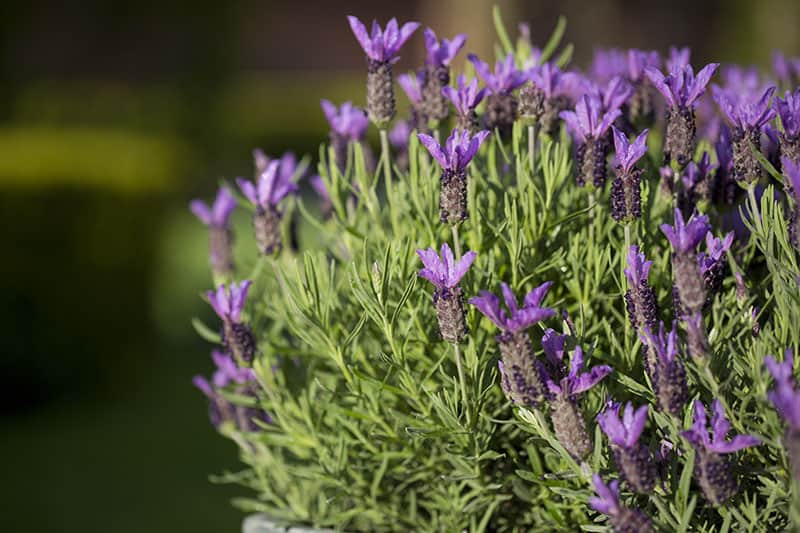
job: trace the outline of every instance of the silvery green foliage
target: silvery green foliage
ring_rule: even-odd
[[[224,422],[218,430],[237,444],[243,468],[212,478],[248,488],[248,497],[234,501],[239,508],[290,523],[357,531],[605,531],[625,525],[620,517],[630,515],[660,531],[781,531],[800,525],[800,488],[792,483],[784,423],[766,397],[775,384],[762,363],[765,355],[778,356],[800,344],[800,266],[789,236],[785,202],[770,184],[759,198],[751,187],[738,206],[751,235],[726,253],[727,276],[702,317],[707,334],[708,354],[696,360],[688,354],[686,321],[679,322],[678,356],[685,368],[690,399],[719,400],[733,433],[756,435],[762,443],[726,456],[739,490],[726,504],[711,505],[693,478],[697,453],[681,433],[693,425],[690,405],[676,415],[660,411],[643,360],[642,341],[626,314],[628,250],[634,243],[650,262],[648,284],[653,288],[661,321],[673,321],[671,247],[658,225],[673,222],[673,196],[658,190],[661,150],[652,150],[641,160],[641,216],[625,227],[611,218],[608,187],[590,192],[574,185],[571,143],[563,128],[556,136],[538,135],[531,155],[527,129],[517,122],[508,141],[492,134],[468,167],[467,220],[455,229],[439,220],[439,168],[413,134],[409,136],[407,171],[396,164],[385,150],[375,173],[369,171],[361,144],[350,143],[346,163],[333,164],[335,147],[322,146],[318,171],[330,199],[328,218],[308,199],[287,199],[282,225],[286,243],[292,219],[301,228],[298,251],[286,245],[280,254],[239,261],[230,280],[252,280],[244,314],[258,345],[253,368],[259,388],[254,397],[221,390],[223,399],[268,413],[252,432]],[[528,329],[537,361],[548,363],[540,339],[548,326],[565,335],[565,351],[582,346],[586,368],[609,365],[615,370],[576,402],[592,446],[585,459],[576,460],[555,437],[549,402],[528,408],[510,402],[501,388],[495,326],[469,305],[466,314],[469,335],[457,348],[441,339],[429,285],[420,281],[417,250],[449,243],[458,250],[474,250],[478,255],[459,285],[466,299],[506,282],[517,295],[552,281],[544,304],[560,313]],[[594,473],[607,483],[618,478],[612,446],[595,420],[609,400],[651,406],[639,442],[656,459],[659,478],[653,491],[637,496],[623,480],[614,486],[613,506],[592,506]],[[495,11],[501,58],[512,52],[522,66],[533,52],[524,39],[514,48]],[[564,28],[562,22],[536,61],[569,62],[571,46],[555,57]],[[722,211],[711,205],[702,206],[717,234]],[[212,343],[220,342],[214,328],[196,323],[198,331]],[[238,240],[254,239],[239,230]]]

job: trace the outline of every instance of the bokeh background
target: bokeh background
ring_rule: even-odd
[[[318,99],[364,101],[364,59],[345,21],[346,13],[365,18],[419,20],[446,37],[463,30],[470,35],[466,49],[489,57],[494,36],[490,18],[492,1],[460,0],[396,2],[305,0],[219,2],[75,1],[4,1],[0,7],[0,295],[0,492],[0,531],[97,532],[237,531],[241,517],[228,503],[239,489],[210,484],[207,475],[236,467],[236,448],[215,434],[207,422],[204,398],[189,384],[192,374],[210,372],[209,348],[192,333],[191,316],[212,317],[198,295],[211,284],[206,267],[206,232],[186,209],[190,197],[211,198],[218,180],[251,173],[250,149],[259,145],[272,155],[288,149],[314,156],[327,130]],[[504,17],[511,28],[520,20],[530,21],[534,40],[543,44],[561,13],[569,18],[566,40],[576,44],[575,63],[586,66],[595,47],[638,47],[665,50],[670,43],[692,46],[694,64],[717,60],[768,65],[773,48],[800,56],[800,3],[795,0],[677,0],[645,3],[629,0],[547,2],[501,0]],[[421,31],[404,48],[398,70],[408,70],[423,61]]]

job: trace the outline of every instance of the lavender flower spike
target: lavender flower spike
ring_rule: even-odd
[[[571,357],[569,374],[556,382],[557,376],[551,376],[543,365],[539,364],[541,373],[551,400],[551,414],[555,435],[567,451],[575,458],[580,460],[588,456],[591,451],[591,441],[587,433],[584,419],[577,401],[577,396],[590,389],[612,372],[612,367],[605,365],[595,366],[588,372],[584,372],[584,357],[581,346],[576,346]]]
[[[715,237],[710,230],[706,235],[705,239],[706,243],[706,252],[701,252],[698,256],[698,260],[700,268],[708,294],[706,306],[710,305],[714,295],[721,291],[725,270],[725,265],[724,258],[726,253],[730,248],[734,239],[734,232],[730,232],[722,239]]]
[[[695,449],[697,454],[695,458],[695,478],[700,486],[707,500],[714,505],[720,505],[737,493],[738,485],[731,472],[728,460],[724,455],[760,444],[760,439],[750,435],[737,435],[730,441],[725,440],[731,426],[725,416],[723,406],[717,399],[712,403],[711,436],[708,431],[705,406],[698,399],[694,403],[694,422],[692,428],[681,433],[692,445]]]
[[[291,193],[297,191],[299,187],[291,180],[295,169],[293,153],[278,161],[274,160],[269,163],[265,171],[259,176],[256,184],[238,177],[237,183],[244,194],[256,208],[253,220],[256,241],[260,253],[268,255],[280,250],[282,246],[280,227],[282,213],[278,208],[281,201]]]
[[[636,246],[631,246],[628,252],[627,259],[628,267],[624,271],[629,284],[625,294],[625,301],[631,326],[635,329],[642,327],[654,328],[656,323],[657,315],[656,299],[654,289],[648,284],[648,275],[653,262],[647,260],[643,252]]]
[[[628,70],[627,74],[628,80],[633,86],[634,91],[623,109],[627,123],[636,128],[651,126],[655,119],[655,91],[653,86],[645,76],[646,67],[660,68],[661,60],[658,52],[630,49],[627,56]]]
[[[355,106],[349,101],[345,102],[338,108],[330,101],[323,99],[320,104],[330,127],[329,138],[334,154],[335,163],[342,173],[347,165],[349,143],[360,143],[364,140],[369,124],[369,120],[365,111]]]
[[[592,479],[597,496],[589,497],[589,505],[595,510],[609,517],[615,533],[650,533],[654,531],[651,520],[638,509],[629,509],[621,505],[619,501],[619,481],[615,480],[606,485],[598,474],[594,474]]]
[[[657,333],[654,329],[647,326],[643,328],[639,336],[642,342],[648,349],[647,355],[649,359],[646,365],[654,391],[657,406],[660,411],[679,416],[688,398],[688,391],[685,368],[678,356],[678,337],[675,323],[673,322],[671,331],[666,333],[663,321]]]
[[[470,251],[465,254],[456,262],[450,247],[446,243],[441,246],[441,255],[437,254],[435,249],[416,250],[425,267],[419,271],[419,276],[425,278],[434,285],[433,303],[436,310],[441,334],[445,341],[453,343],[459,343],[465,338],[468,332],[463,304],[463,294],[458,284],[469,268],[477,255],[475,251]]]
[[[427,54],[422,86],[422,112],[429,119],[437,122],[447,118],[449,110],[446,99],[442,92],[443,88],[448,87],[450,80],[450,63],[464,45],[466,41],[466,34],[456,35],[452,40],[444,39],[440,42],[432,29],[428,28],[424,33]]]
[[[765,357],[765,363],[776,383],[776,387],[768,392],[767,396],[787,425],[783,443],[788,453],[792,471],[793,480],[800,481],[800,392],[794,379],[792,365],[793,353],[791,349],[786,349],[783,363],[778,363],[770,356]]]
[[[230,352],[241,366],[245,366],[253,360],[256,348],[255,340],[250,327],[242,322],[241,316],[251,282],[250,280],[245,280],[238,284],[234,282],[227,288],[223,285],[219,285],[215,291],[207,291],[206,295],[210,304],[223,322],[222,339],[223,346]]]
[[[575,155],[576,181],[581,186],[588,182],[597,187],[602,187],[605,183],[607,172],[607,166],[606,161],[609,148],[606,133],[613,123],[621,114],[620,110],[616,109],[603,113],[603,105],[601,100],[596,94],[585,94],[577,102],[575,111],[562,111],[559,115],[566,123],[577,144]]]
[[[411,116],[410,119],[417,131],[421,132],[425,132],[429,131],[428,124],[428,116],[424,108],[423,101],[424,71],[410,74],[402,74],[398,76],[398,83],[406,94],[410,103]]]
[[[508,313],[501,309],[500,298],[488,291],[481,291],[480,296],[474,297],[468,301],[502,330],[496,338],[501,351],[500,371],[504,390],[508,398],[518,405],[526,407],[534,406],[544,397],[544,387],[536,361],[533,346],[527,329],[535,323],[556,315],[554,310],[540,306],[551,284],[547,282],[528,293],[520,307],[514,294],[510,287],[504,283],[500,284]]]
[[[620,405],[614,403],[597,416],[598,423],[609,439],[619,473],[624,480],[638,493],[647,494],[654,489],[658,475],[655,463],[652,459],[647,446],[639,441],[647,420],[649,406],[645,405],[635,410],[632,404],[628,402],[624,410],[624,415],[620,417]]]
[[[775,100],[774,105],[780,120],[783,130],[780,134],[780,154],[782,158],[786,158],[792,161],[796,164],[800,164],[800,87],[794,91],[794,93],[787,91],[783,99],[779,97]]]
[[[385,129],[396,113],[396,105],[393,84],[392,66],[398,59],[397,54],[402,46],[419,27],[419,23],[409,22],[400,27],[396,19],[392,18],[382,30],[377,21],[373,21],[371,36],[367,31],[365,27],[356,17],[348,16],[350,26],[356,38],[366,54],[368,61],[367,96],[367,109],[370,120],[380,129]]]
[[[475,109],[485,97],[488,92],[488,88],[478,89],[478,83],[477,79],[472,79],[467,85],[465,76],[462,73],[457,80],[457,88],[447,86],[442,89],[442,94],[450,100],[458,113],[457,122],[457,129],[468,131],[473,134],[477,132],[479,128],[478,118]]]
[[[443,147],[431,136],[424,134],[418,134],[419,140],[442,167],[440,199],[440,217],[443,222],[453,225],[458,224],[468,218],[467,207],[467,166],[476,154],[480,146],[490,133],[486,131],[482,131],[473,136],[467,131],[453,130]]]
[[[680,211],[677,207],[674,211],[675,222],[674,227],[667,224],[660,225],[661,230],[667,237],[673,247],[672,262],[674,280],[682,307],[687,314],[693,315],[702,311],[706,301],[706,292],[704,280],[700,270],[695,249],[708,232],[710,228],[707,216],[694,216],[686,223]]]
[[[757,101],[750,102],[744,97],[740,97],[738,101],[733,100],[724,90],[715,87],[713,95],[723,114],[733,128],[732,135],[733,163],[733,176],[735,180],[751,184],[757,182],[763,175],[762,167],[753,152],[751,145],[757,150],[761,151],[761,138],[762,130],[767,123],[775,117],[776,113],[770,106],[770,100],[776,87],[768,87]]]
[[[784,181],[787,194],[793,201],[792,203],[791,212],[788,223],[789,240],[796,250],[800,251],[800,162],[793,161],[787,158],[782,158],[782,164],[783,174],[787,179]]]
[[[516,68],[514,54],[510,52],[504,60],[496,62],[494,73],[491,71],[488,65],[472,53],[467,57],[473,64],[477,73],[483,80],[490,92],[487,99],[485,120],[487,128],[491,130],[498,129],[504,138],[510,135],[513,124],[517,117],[517,101],[511,92],[526,82],[524,74]]]
[[[696,126],[694,108],[699,98],[703,95],[710,80],[718,68],[719,64],[713,63],[705,66],[695,77],[692,67],[687,64],[680,68],[673,63],[669,76],[665,76],[658,69],[651,67],[645,68],[645,74],[658,91],[662,94],[668,105],[666,120],[667,124],[664,145],[665,162],[676,161],[682,169],[692,158],[695,144]]]
[[[193,200],[190,204],[190,209],[209,229],[209,261],[214,279],[222,279],[232,274],[234,269],[232,245],[234,240],[230,224],[230,217],[236,206],[236,200],[226,187],[220,187],[214,202],[210,207],[201,200]]]
[[[572,85],[579,81],[577,73],[564,73],[554,64],[548,62],[530,69],[527,74],[530,81],[520,91],[519,106],[520,116],[528,122],[538,124],[542,131],[548,135],[552,136],[556,134],[560,125],[559,114],[570,106],[570,98],[568,94]]]
[[[612,216],[616,221],[626,223],[641,217],[641,197],[640,188],[641,170],[635,168],[635,164],[647,151],[646,139],[649,130],[645,129],[631,144],[625,134],[612,126],[612,130],[614,139],[617,165],[615,169],[617,175],[612,183],[612,188],[610,197]]]

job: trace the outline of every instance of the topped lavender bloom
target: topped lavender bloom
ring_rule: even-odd
[[[593,387],[612,372],[612,367],[605,365],[595,366],[589,372],[584,372],[584,356],[582,348],[578,345],[574,348],[569,367],[569,373],[565,376],[559,371],[555,376],[545,365],[538,363],[540,373],[551,401],[551,414],[555,435],[570,455],[579,460],[583,459],[588,456],[591,451],[591,441],[587,433],[584,419],[577,401],[577,396]]]
[[[684,214],[693,212],[698,201],[708,199],[710,195],[709,182],[712,171],[718,167],[711,163],[709,153],[704,151],[699,162],[690,161],[681,177],[683,188],[679,191],[678,204]]]
[[[633,86],[622,76],[615,76],[604,86],[593,84],[589,87],[590,91],[594,92],[600,96],[603,106],[603,111],[608,112],[622,108],[633,94],[634,90]]]
[[[783,363],[778,362],[771,356],[766,356],[764,362],[776,382],[776,387],[768,392],[767,396],[781,416],[793,430],[800,430],[800,392],[794,379],[792,366],[793,353],[792,349],[786,349]]]
[[[368,60],[367,91],[367,111],[370,119],[380,130],[385,130],[395,114],[396,110],[392,66],[400,58],[396,56],[402,46],[419,26],[417,22],[408,22],[400,28],[396,19],[392,18],[383,31],[375,20],[373,22],[371,35],[367,33],[366,28],[358,19],[352,16],[347,16],[353,32],[367,56]]]
[[[586,94],[577,101],[575,111],[562,111],[559,116],[565,121],[576,140],[580,142],[602,138],[621,113],[617,108],[604,113],[602,100],[595,95]]]
[[[419,276],[424,278],[431,282],[438,290],[449,289],[456,287],[471,265],[478,254],[473,251],[469,251],[465,254],[456,262],[452,251],[446,242],[441,248],[441,254],[439,254],[432,248],[417,250],[417,254],[423,262],[424,268],[419,271]]]
[[[377,21],[373,20],[371,36],[367,31],[363,23],[353,16],[347,16],[348,20],[353,33],[369,59],[380,63],[387,62],[394,63],[398,61],[400,57],[396,57],[400,49],[421,24],[414,22],[407,22],[400,28],[396,18],[392,18],[386,25],[383,31]]]
[[[222,337],[223,346],[231,353],[240,366],[245,366],[252,361],[256,350],[255,340],[249,327],[242,322],[241,316],[245,303],[248,291],[251,285],[251,280],[245,280],[238,284],[234,282],[227,288],[223,285],[219,285],[215,291],[208,291],[206,295],[209,302],[223,322]]]
[[[552,375],[562,374],[566,371],[563,360],[566,344],[567,335],[558,334],[551,328],[547,328],[544,333],[541,339],[541,343],[546,359],[547,370]]]
[[[685,254],[693,251],[697,246],[705,237],[711,227],[707,216],[693,214],[687,223],[679,209],[674,209],[674,226],[669,224],[663,224],[659,226],[661,230],[669,240],[676,254]]]
[[[251,368],[237,366],[234,360],[228,355],[216,350],[212,351],[212,358],[217,368],[212,377],[212,382],[215,387],[220,388],[225,387],[231,384],[245,384],[256,380],[255,371]]]
[[[233,237],[230,225],[230,217],[236,206],[236,200],[226,187],[221,187],[218,192],[213,205],[209,207],[206,203],[197,199],[190,202],[190,209],[209,229],[209,261],[213,275],[215,279],[228,277],[234,270],[232,243]]]
[[[767,88],[756,101],[749,101],[741,95],[738,99],[734,99],[725,91],[714,86],[713,96],[723,114],[733,127],[745,131],[760,130],[777,114],[770,106],[770,100],[776,89],[774,86]]]
[[[271,161],[264,172],[260,175],[256,184],[240,177],[236,180],[242,192],[254,205],[263,209],[275,208],[288,194],[298,191],[298,187],[292,180],[295,170],[290,163],[294,160],[293,155],[288,157],[284,165],[284,159]]]
[[[606,134],[611,125],[622,114],[618,108],[604,112],[603,104],[600,98],[595,94],[590,93],[582,96],[577,102],[575,111],[563,111],[558,114],[565,122],[577,145],[574,156],[575,160],[576,182],[581,186],[588,182],[600,188],[605,183],[607,172],[607,155],[609,148]]]
[[[510,287],[504,283],[500,283],[504,301],[508,309],[508,314],[501,307],[501,299],[489,291],[481,290],[480,295],[469,300],[470,304],[474,306],[504,332],[514,333],[525,330],[537,322],[550,318],[555,315],[555,310],[539,306],[553,282],[546,282],[528,293],[524,298],[523,305],[519,307],[516,297]]]
[[[229,228],[229,223],[230,217],[236,206],[236,200],[230,192],[227,187],[219,187],[216,198],[211,206],[198,199],[191,201],[190,206],[191,211],[207,226],[214,228],[220,228],[224,229]]]
[[[461,34],[457,35],[451,40],[444,38],[439,41],[434,31],[427,27],[424,31],[424,35],[426,50],[426,62],[431,65],[436,66],[449,66],[451,62],[465,44],[467,38],[466,34]]]
[[[423,99],[422,90],[423,76],[418,73],[414,73],[413,75],[404,73],[399,75],[397,79],[399,84],[403,89],[412,105],[417,105],[421,104]]]
[[[616,48],[609,49],[594,49],[593,56],[589,69],[590,77],[600,83],[604,83],[616,76],[621,76],[625,74],[628,66],[625,52]]]
[[[667,333],[663,322],[661,322],[657,334],[654,328],[647,326],[643,327],[639,335],[642,342],[647,348],[646,357],[646,367],[650,376],[659,410],[676,416],[680,414],[687,400],[688,393],[685,370],[678,356],[678,336],[675,322],[673,322],[671,330]]]
[[[468,58],[473,64],[477,73],[484,82],[491,93],[494,94],[500,93],[507,94],[525,83],[526,79],[524,74],[516,68],[514,53],[510,53],[502,60],[498,60],[495,65],[495,69],[492,73],[488,64],[480,59],[474,54],[469,54]]]
[[[625,134],[612,126],[617,164],[624,174],[630,174],[636,164],[647,152],[647,144],[646,142],[648,130],[646,129],[631,143]]]
[[[725,440],[731,426],[725,416],[724,410],[719,400],[714,400],[712,405],[713,413],[711,420],[711,436],[709,436],[705,407],[698,399],[694,401],[694,422],[692,428],[681,433],[692,445],[697,453],[695,460],[695,478],[700,486],[707,500],[714,505],[719,505],[735,495],[738,490],[738,485],[731,472],[728,460],[725,455],[753,446],[760,444],[760,439],[750,435],[738,435],[729,441]]]
[[[641,341],[653,349],[659,360],[667,364],[671,363],[676,360],[678,353],[678,336],[675,322],[673,322],[671,330],[667,334],[662,321],[657,334],[649,328],[644,328],[639,335]]]
[[[787,91],[783,99],[777,97],[774,103],[779,118],[784,131],[779,136],[779,149],[781,157],[790,159],[795,163],[800,163],[800,88],[794,91],[794,93]]]
[[[456,173],[464,171],[469,163],[474,157],[483,141],[490,135],[490,131],[482,131],[473,136],[467,131],[453,130],[443,147],[432,137],[425,134],[418,134],[418,138],[445,171]]]
[[[247,294],[252,283],[250,280],[245,280],[240,283],[233,282],[227,287],[221,283],[215,291],[207,291],[206,295],[210,304],[218,315],[222,320],[237,323],[241,322],[241,314],[244,308]]]
[[[461,115],[468,115],[473,112],[487,94],[488,90],[487,88],[478,89],[478,80],[473,78],[468,84],[463,73],[457,78],[457,87],[452,87],[448,86],[443,88],[442,92],[453,104],[457,111]]]
[[[636,446],[643,431],[647,420],[648,410],[648,406],[644,405],[635,410],[632,403],[628,402],[625,407],[623,416],[620,418],[620,403],[614,403],[597,416],[598,423],[611,442],[615,445],[622,448],[632,448]]]
[[[698,260],[701,272],[705,278],[707,287],[712,294],[716,292],[721,288],[724,263],[723,258],[732,245],[734,238],[734,232],[730,232],[722,239],[715,237],[710,230],[705,236],[706,248],[706,252],[700,252],[698,255]]]
[[[672,109],[691,109],[696,105],[697,101],[705,92],[707,85],[719,66],[719,63],[712,63],[705,66],[696,76],[691,66],[687,64],[681,68],[670,68],[670,74],[666,76],[659,70],[653,67],[645,67],[645,74],[662,95]]]
[[[615,480],[606,485],[598,474],[594,474],[592,479],[595,491],[597,495],[589,498],[589,505],[595,510],[609,517],[615,533],[634,531],[638,533],[650,533],[654,532],[651,520],[638,509],[629,509],[621,505],[619,501],[619,481]]]
[[[624,268],[624,273],[629,283],[633,287],[637,287],[646,284],[653,261],[647,260],[645,254],[639,250],[638,246],[634,245],[629,248],[627,259],[628,268]]]
[[[584,84],[582,79],[577,73],[563,73],[553,62],[547,62],[541,65],[534,66],[527,71],[527,76],[530,82],[524,86],[520,93],[520,115],[533,123],[538,123],[543,131],[549,135],[554,135],[559,125],[559,113],[569,107],[570,97],[575,85]]]
[[[545,371],[543,375],[547,387],[550,393],[555,397],[568,398],[576,396],[592,388],[614,370],[609,365],[601,365],[593,367],[587,372],[584,372],[584,356],[582,348],[579,345],[574,348],[573,354],[570,360],[569,372],[567,376],[557,380],[552,377]]]
[[[620,417],[620,404],[611,401],[610,406],[597,416],[598,423],[609,438],[616,465],[621,476],[636,492],[645,494],[649,493],[654,489],[658,475],[655,463],[652,461],[649,450],[645,444],[639,441],[646,424],[649,406],[645,405],[635,410],[632,403],[628,402],[624,410],[624,415]]]
[[[355,106],[349,101],[343,103],[338,109],[333,103],[325,99],[321,99],[321,106],[329,124],[332,132],[348,141],[355,142],[363,140],[368,129],[369,121],[364,110]]]
[[[473,262],[477,254],[473,251],[469,251],[456,261],[449,246],[445,243],[441,248],[441,255],[437,254],[434,248],[416,250],[425,267],[419,271],[419,276],[425,278],[434,285],[433,301],[436,311],[441,335],[444,340],[453,343],[458,343],[465,338],[468,332],[463,305],[463,299],[461,289],[458,284]]]
[[[467,131],[453,130],[443,147],[431,136],[419,133],[418,138],[442,168],[440,198],[440,218],[443,222],[451,224],[458,224],[467,218],[467,176],[466,167],[476,154],[480,146],[489,134],[489,131],[482,131],[473,136]]]

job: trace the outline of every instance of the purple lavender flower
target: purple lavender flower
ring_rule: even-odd
[[[233,242],[233,236],[230,224],[230,217],[236,206],[236,200],[226,187],[221,187],[218,192],[213,205],[209,207],[206,203],[197,199],[190,202],[190,209],[209,229],[209,261],[214,279],[226,278],[233,273],[234,267],[232,246]]]
[[[683,187],[678,191],[677,205],[685,215],[689,214],[695,210],[698,202],[710,199],[711,191],[710,183],[711,175],[716,166],[712,164],[708,152],[704,152],[699,162],[690,161],[681,176],[681,180]]]
[[[508,309],[508,314],[501,307],[500,298],[488,291],[481,291],[479,296],[472,298],[469,302],[488,318],[505,333],[514,334],[526,330],[535,323],[552,317],[556,312],[552,309],[539,306],[553,282],[546,282],[531,291],[525,296],[522,306],[520,307],[512,290],[506,283],[500,283],[504,301]]]
[[[238,284],[234,282],[227,288],[222,284],[217,287],[216,291],[207,291],[206,295],[210,304],[223,322],[222,337],[223,346],[232,354],[241,367],[252,362],[256,349],[255,339],[249,326],[243,323],[241,316],[249,289],[251,285],[251,280],[245,280]]]
[[[627,79],[634,89],[623,108],[624,121],[633,132],[651,126],[655,120],[655,89],[645,75],[645,69],[649,67],[659,69],[661,64],[661,58],[657,52],[632,49],[627,53]]]
[[[785,433],[783,443],[788,453],[791,466],[793,479],[800,482],[800,392],[794,379],[792,366],[793,354],[792,349],[787,349],[784,356],[784,363],[778,363],[772,356],[766,356],[764,362],[776,382],[776,386],[768,392],[767,396],[787,425],[787,429]]]
[[[649,450],[645,444],[640,442],[640,438],[646,424],[649,406],[645,405],[635,410],[632,404],[628,402],[624,410],[624,415],[620,417],[620,404],[613,402],[608,408],[597,416],[598,423],[609,439],[619,473],[624,480],[638,493],[647,494],[654,489],[658,475],[655,463],[652,460]]]
[[[566,110],[570,104],[569,92],[572,86],[577,83],[578,76],[574,73],[563,73],[555,64],[548,62],[532,68],[526,73],[530,82],[524,85],[520,92],[520,116],[529,122],[538,124],[542,131],[548,135],[554,135],[558,132],[560,112]]]
[[[256,397],[257,385],[255,375],[252,369],[238,367],[230,356],[215,350],[212,354],[212,358],[217,368],[213,375],[211,383],[203,377],[198,375],[193,378],[194,385],[206,395],[209,401],[209,417],[212,424],[216,429],[220,430],[223,424],[231,422],[235,424],[240,431],[258,431],[260,426],[253,420],[259,420],[263,423],[271,423],[271,417],[261,409],[233,404],[222,396],[217,390],[228,388],[239,395],[244,396]]]
[[[706,235],[705,239],[706,243],[706,252],[702,252],[698,254],[698,260],[700,267],[700,271],[704,279],[705,285],[708,292],[709,304],[712,297],[721,291],[725,268],[724,256],[730,248],[734,239],[734,232],[729,232],[722,240],[716,237],[709,231]]]
[[[256,184],[242,178],[236,180],[242,192],[257,209],[253,219],[256,241],[260,253],[268,255],[280,250],[282,245],[280,227],[282,213],[278,208],[281,201],[291,193],[298,190],[297,185],[292,181],[296,168],[294,154],[288,154],[279,161],[274,160],[269,163],[265,171],[259,176]]]
[[[627,55],[627,78],[632,83],[643,82],[645,79],[645,69],[649,67],[659,69],[661,64],[661,59],[657,51],[650,50],[650,51],[634,49],[629,49]]]
[[[777,79],[782,86],[787,87],[794,87],[800,84],[800,58],[788,58],[780,51],[773,52],[773,69]]]
[[[347,165],[348,153],[348,147],[350,143],[362,143],[365,138],[369,123],[366,112],[355,106],[350,101],[345,102],[338,108],[330,101],[323,99],[320,103],[330,127],[329,138],[334,154],[334,162],[342,173]]]
[[[551,416],[555,434],[559,441],[570,454],[577,459],[584,459],[591,451],[591,441],[587,433],[584,419],[577,401],[577,396],[593,387],[612,372],[612,367],[605,365],[594,366],[589,372],[584,372],[584,360],[583,349],[579,346],[575,346],[570,362],[569,373],[565,376],[552,376],[544,365],[539,362],[539,369],[551,401]]]
[[[443,88],[448,87],[450,80],[450,63],[466,42],[466,34],[456,35],[453,40],[443,39],[439,42],[436,35],[429,27],[424,33],[427,54],[425,67],[423,72],[422,95],[422,112],[429,119],[437,122],[447,118],[449,110],[446,99],[442,92]]]
[[[609,49],[594,49],[593,56],[589,69],[589,73],[592,79],[599,83],[605,83],[616,76],[621,76],[625,74],[628,67],[626,53],[620,49],[614,48]]]
[[[682,214],[677,207],[674,211],[675,220],[674,227],[666,223],[660,226],[661,230],[667,237],[673,247],[672,262],[674,280],[681,306],[687,314],[693,315],[702,311],[706,301],[706,293],[704,280],[700,270],[695,249],[709,231],[710,227],[707,216],[694,216],[686,223]]]
[[[697,454],[695,458],[695,478],[701,488],[706,499],[713,505],[720,505],[738,492],[738,485],[731,472],[729,463],[725,455],[760,444],[760,439],[750,435],[737,435],[730,441],[725,440],[731,426],[726,418],[721,402],[717,399],[712,403],[711,436],[709,436],[705,407],[698,399],[694,401],[694,422],[692,428],[681,433],[695,449]]]
[[[641,217],[641,197],[640,188],[641,170],[635,168],[635,164],[647,151],[646,139],[649,130],[645,129],[631,144],[625,134],[612,126],[616,156],[615,178],[612,184],[610,199],[612,215],[615,221],[627,223]]]
[[[741,190],[733,177],[733,154],[730,130],[725,124],[722,124],[717,142],[715,144],[715,150],[717,157],[718,165],[711,195],[715,202],[730,205],[734,203],[738,194]]]
[[[645,256],[636,245],[629,247],[627,259],[628,267],[624,271],[629,284],[625,294],[626,307],[631,325],[635,330],[641,327],[655,328],[657,313],[655,292],[648,282],[649,272],[653,261],[647,261]]]
[[[587,94],[578,100],[575,111],[562,111],[559,115],[566,123],[577,145],[575,153],[576,182],[582,187],[587,181],[598,187],[602,187],[605,182],[607,173],[607,165],[606,161],[609,148],[606,133],[616,119],[620,116],[621,112],[617,109],[604,113],[602,101],[595,95]]]
[[[441,246],[441,255],[437,254],[435,249],[416,250],[425,267],[419,271],[419,276],[425,278],[434,285],[433,303],[436,310],[441,334],[445,341],[453,343],[459,343],[465,338],[468,332],[463,304],[463,294],[458,284],[469,268],[477,255],[475,251],[470,251],[465,254],[456,262],[450,247],[446,243]]]
[[[466,168],[477,152],[480,146],[490,133],[486,131],[482,131],[473,136],[467,131],[453,130],[443,148],[433,137],[423,134],[418,134],[419,140],[442,167],[440,201],[440,217],[443,222],[454,225],[464,221],[468,217],[467,206],[467,175]]]
[[[782,100],[779,96],[774,103],[775,109],[780,119],[783,131],[779,135],[779,152],[781,157],[789,159],[797,164],[800,163],[800,87],[793,92],[787,91]]]
[[[488,291],[481,291],[479,296],[471,298],[469,302],[503,331],[495,338],[500,346],[501,358],[499,365],[503,388],[508,398],[518,405],[526,407],[535,406],[544,396],[544,387],[534,354],[533,346],[527,331],[532,325],[555,315],[555,310],[541,307],[541,303],[552,283],[546,282],[525,295],[522,307],[519,307],[516,297],[510,287],[504,283],[500,284],[508,313],[501,309],[500,299],[494,294]]]
[[[419,27],[419,23],[409,22],[400,27],[396,19],[392,18],[382,30],[377,21],[373,21],[371,36],[363,25],[356,17],[348,16],[351,29],[366,54],[368,61],[367,98],[367,111],[370,119],[379,129],[384,129],[395,115],[396,107],[392,77],[392,66],[399,59],[397,55],[401,47]]]
[[[425,82],[423,70],[412,74],[402,74],[398,76],[398,83],[404,91],[409,99],[411,115],[410,120],[417,131],[424,132],[428,131],[428,117],[423,105],[423,87]]]
[[[544,333],[541,339],[541,343],[545,356],[544,366],[548,374],[559,380],[567,374],[566,366],[563,359],[565,351],[567,335],[562,335],[558,334],[551,328],[547,328]]]
[[[666,76],[656,68],[650,67],[645,68],[645,74],[658,91],[662,94],[668,104],[667,117],[667,125],[664,144],[664,152],[666,164],[675,159],[680,167],[684,167],[692,158],[694,150],[696,129],[694,108],[698,100],[704,93],[709,82],[719,65],[712,63],[703,68],[695,77],[692,67],[688,64],[681,68],[677,68],[675,64],[671,65],[670,74]]]
[[[479,127],[477,115],[475,109],[485,97],[488,91],[488,88],[478,89],[478,83],[477,79],[473,79],[467,84],[465,76],[462,73],[457,80],[457,88],[447,86],[442,89],[442,94],[452,102],[458,114],[457,123],[457,129],[469,131],[473,134],[477,132]]]
[[[600,98],[602,102],[602,111],[605,113],[620,109],[625,105],[633,94],[634,90],[632,85],[622,76],[616,76],[604,85],[593,84],[589,86],[589,90],[596,93]]]
[[[653,387],[658,409],[664,412],[679,416],[687,400],[688,392],[685,370],[682,363],[678,357],[678,339],[675,321],[673,322],[671,332],[665,333],[664,322],[660,322],[658,333],[648,326],[643,327],[639,336],[642,342],[647,348],[647,354],[649,361],[646,365]]]
[[[770,106],[770,100],[776,87],[770,87],[755,101],[742,97],[737,100],[732,99],[730,95],[724,91],[715,87],[713,96],[723,114],[732,126],[733,174],[734,179],[747,183],[754,183],[759,180],[763,173],[760,163],[753,153],[751,145],[761,151],[761,133],[763,128],[776,114]]]
[[[800,162],[794,161],[787,158],[782,158],[782,167],[783,173],[786,178],[784,182],[787,195],[793,200],[788,223],[789,239],[796,250],[800,251]]]
[[[490,93],[486,100],[486,127],[491,130],[498,129],[503,137],[509,137],[513,124],[517,117],[517,99],[513,96],[512,91],[524,84],[526,80],[525,75],[516,68],[514,54],[510,52],[504,60],[496,62],[494,73],[491,71],[488,65],[472,53],[467,57],[473,64],[477,73],[485,83]]]
[[[619,501],[619,480],[614,480],[607,486],[598,474],[594,474],[592,479],[597,496],[589,498],[589,505],[595,510],[609,517],[615,533],[626,533],[630,532],[643,533],[650,533],[654,531],[651,520],[638,509],[629,509],[621,505]]]

